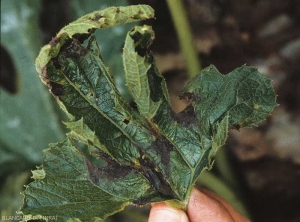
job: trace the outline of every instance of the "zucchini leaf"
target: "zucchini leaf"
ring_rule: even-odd
[[[6,91],[1,86],[0,91],[1,102],[0,109],[0,165],[1,163],[0,173],[2,176],[7,166],[15,169],[17,165],[24,169],[27,164],[40,164],[41,152],[49,142],[64,139],[64,133],[62,126],[58,120],[61,117],[55,111],[51,97],[48,92],[47,88],[40,84],[40,80],[36,74],[34,67],[35,58],[42,44],[40,40],[41,33],[36,19],[39,15],[40,7],[40,2],[35,2],[27,0],[23,1],[11,0],[13,1],[1,1],[1,45],[8,53],[11,57],[15,70],[17,78],[16,84],[17,91],[14,95]],[[13,75],[12,70],[8,70],[7,75]]]
[[[254,68],[243,66],[226,75],[220,74],[214,66],[207,67],[183,89],[180,98],[189,100],[190,104],[181,113],[174,113],[171,109],[165,80],[156,68],[155,60],[149,48],[154,40],[154,33],[151,27],[146,25],[134,27],[126,36],[123,54],[123,61],[127,86],[143,119],[132,110],[118,91],[108,67],[104,64],[99,47],[93,33],[97,28],[105,28],[133,21],[154,17],[153,11],[149,6],[139,5],[124,7],[113,7],[86,15],[62,29],[54,39],[42,49],[36,61],[37,70],[42,80],[48,87],[70,119],[65,125],[71,130],[63,142],[50,145],[44,154],[42,167],[33,172],[34,181],[28,185],[24,193],[24,204],[21,211],[28,218],[57,215],[57,221],[92,221],[103,219],[121,210],[128,204],[142,205],[150,202],[165,201],[174,206],[185,208],[192,188],[202,170],[211,168],[216,151],[226,142],[229,127],[245,127],[254,125],[258,122],[265,119],[276,105],[276,97],[271,82]],[[78,147],[78,142],[86,144],[90,152],[90,157],[82,153]],[[106,162],[105,166],[98,165],[91,158],[100,159]]]

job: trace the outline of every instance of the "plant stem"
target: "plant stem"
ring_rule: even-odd
[[[193,37],[187,15],[183,5],[182,0],[167,0],[168,5],[175,27],[179,41],[182,54],[185,60],[189,76],[189,79],[193,77],[199,72],[200,72],[201,68],[200,62],[197,55],[197,52],[193,43]]]
[[[229,183],[231,187],[239,188],[239,183],[237,179],[234,171],[228,157],[226,147],[224,146],[219,149],[215,158],[215,166],[223,178]]]
[[[250,216],[245,206],[240,200],[235,191],[230,188],[227,184],[217,177],[210,172],[208,171],[203,171],[200,176],[199,180],[197,181],[197,185],[204,186],[208,188],[214,192],[219,195],[228,202],[240,213],[246,217],[250,219]]]

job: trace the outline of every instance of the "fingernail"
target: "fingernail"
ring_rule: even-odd
[[[156,214],[152,214],[148,222],[185,222],[184,218],[181,212],[176,210],[170,209],[156,209],[158,210],[154,213]]]

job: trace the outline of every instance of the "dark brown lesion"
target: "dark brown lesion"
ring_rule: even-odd
[[[55,96],[62,96],[66,93],[65,92],[63,85],[57,84],[59,83],[52,82],[49,84],[51,93]]]
[[[173,146],[166,140],[162,138],[158,138],[149,148],[148,153],[152,149],[155,153],[155,155],[160,156],[161,163],[165,170],[164,174],[158,169],[157,163],[154,162],[144,150],[140,150],[141,154],[139,160],[141,166],[135,169],[142,174],[147,180],[152,187],[162,196],[166,198],[174,198],[175,196],[169,182],[167,181],[166,176],[167,172],[169,168],[170,158],[170,153],[173,149]]]
[[[181,100],[183,99],[188,101],[189,102],[193,102],[197,100],[198,99],[196,95],[194,93],[190,92],[183,92],[185,93],[181,93],[179,96],[180,101]]]
[[[83,33],[85,34],[79,33],[81,34],[77,33],[72,36],[72,40],[76,40],[80,43],[83,44],[85,40],[89,38],[95,31],[95,29],[90,29],[89,28],[88,33]]]
[[[161,161],[162,165],[168,168],[170,161],[170,152],[174,149],[172,144],[164,137],[161,135],[157,135],[157,139],[153,143],[148,149],[153,149],[157,154],[157,155],[161,157]]]
[[[162,174],[157,172],[153,169],[145,168],[143,168],[143,171],[139,171],[149,183],[154,190],[162,197],[165,199],[174,199],[175,197],[174,193],[168,182],[167,182]]]
[[[197,124],[197,115],[195,111],[193,106],[191,104],[187,106],[183,111],[179,113],[175,113],[173,112],[171,113],[171,117],[177,122],[181,124],[186,127],[196,124]]]
[[[52,48],[54,47],[59,43],[63,41],[69,41],[67,40],[71,41],[70,40],[68,33],[64,32],[60,34],[60,35],[53,38],[52,39],[49,43],[49,44]]]
[[[87,159],[85,161],[88,171],[90,180],[95,184],[98,185],[101,178],[106,178],[109,182],[117,178],[121,179],[125,177],[133,171],[140,173],[149,183],[153,189],[160,195],[166,198],[174,198],[174,195],[169,183],[161,172],[156,171],[157,166],[153,161],[147,154],[140,150],[141,154],[139,159],[139,166],[133,163],[130,165],[122,165],[108,155],[104,153],[100,152],[93,152],[93,155],[98,157],[107,163],[106,167],[101,167],[97,166],[92,163]],[[159,146],[162,144],[158,143],[156,145],[156,149],[164,150],[164,147]],[[166,164],[169,160],[170,156],[163,160]],[[143,200],[136,201],[140,204],[144,201]],[[163,154],[166,155],[166,153]]]
[[[156,190],[154,184],[156,180],[152,180],[153,176],[151,176],[151,172],[144,172],[141,167],[127,166],[121,165],[115,161],[109,156],[103,153],[97,152],[101,157],[101,159],[107,162],[107,166],[103,167],[96,166],[87,159],[85,159],[85,164],[87,167],[89,178],[95,185],[100,185],[101,181],[99,180],[104,180],[108,181],[108,185],[113,182],[114,179],[121,180],[134,171],[142,174],[148,181],[151,186],[143,196],[136,198],[132,200],[133,204],[141,206],[150,202],[151,200],[159,198],[161,194]],[[127,185],[123,184],[122,187]],[[152,171],[149,168],[148,171]]]
[[[97,166],[92,163],[87,159],[85,161],[89,174],[89,177],[94,184],[98,184],[100,179],[103,178],[107,179],[108,181],[112,181],[113,179],[118,178],[118,179],[126,177],[132,170],[132,168],[128,166],[123,166],[114,160],[108,155],[104,153],[100,152],[93,152],[93,155],[98,157],[107,163],[106,167],[101,167]]]
[[[69,44],[65,44],[62,48],[60,53],[62,54],[60,55],[66,58],[75,58],[77,59],[84,56],[88,53],[89,50],[81,45],[80,41],[79,40],[74,38]]]
[[[100,19],[103,18],[103,14],[102,16],[101,13],[97,13],[93,16],[89,17],[90,20],[95,22],[99,22]]]

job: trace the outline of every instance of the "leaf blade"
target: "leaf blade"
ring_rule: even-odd
[[[136,5],[134,6],[114,7],[110,7],[106,9],[98,11],[93,12],[84,16],[64,27],[50,43],[42,48],[36,62],[36,68],[38,73],[42,73],[42,68],[48,63],[50,59],[57,56],[61,48],[65,43],[67,39],[74,37],[74,35],[81,35],[90,34],[92,30],[99,29],[104,29],[118,25],[124,24],[137,21],[148,19],[154,17],[154,13],[153,9],[149,6],[145,5]]]
[[[73,145],[68,141],[61,144],[55,144],[50,149],[46,150],[43,162],[44,166],[43,167],[46,173],[45,178],[39,180],[37,179],[28,186],[24,192],[26,198],[23,206],[21,210],[24,214],[39,215],[47,216],[56,213],[58,221],[65,221],[71,218],[78,218],[83,221],[90,221],[91,218],[96,217],[105,218],[110,214],[108,210],[104,208],[102,204],[105,203],[114,211],[119,211],[130,201],[127,199],[115,197],[95,186],[89,178],[83,157]],[[108,200],[109,200],[116,203],[110,205]],[[73,212],[69,212],[71,208]],[[74,184],[71,186],[67,184]]]
[[[44,174],[35,173],[37,179],[47,180],[47,175],[51,177],[58,169],[56,165],[46,166],[55,160],[64,163],[64,175],[72,168],[72,180],[83,178],[86,181],[104,196],[108,193],[110,201],[115,205],[111,209],[103,208],[100,214],[102,218],[119,210],[129,203],[142,204],[155,201],[167,201],[183,208],[187,203],[192,188],[201,171],[211,168],[216,151],[226,142],[229,126],[242,122],[241,126],[250,125],[263,118],[276,106],[274,91],[269,81],[254,69],[245,66],[225,76],[212,66],[205,69],[186,86],[181,95],[181,99],[187,99],[191,102],[182,113],[174,113],[171,109],[165,80],[156,68],[155,60],[149,48],[154,38],[154,34],[150,26],[136,27],[128,33],[125,43],[123,58],[128,86],[141,114],[146,118],[147,123],[142,122],[120,95],[108,69],[104,64],[99,48],[92,33],[88,31],[91,27],[101,28],[141,18],[139,10],[135,10],[133,15],[129,16],[129,10],[125,20],[104,22],[120,13],[118,7],[105,10],[103,12],[115,12],[103,18],[103,13],[95,12],[83,17],[61,31],[49,45],[43,48],[37,60],[37,69],[43,81],[49,88],[71,120],[67,125],[72,131],[68,135],[70,140],[74,139],[87,144],[93,158],[105,160],[107,166],[101,167],[89,162],[70,141],[63,144],[56,144],[52,151],[59,151],[63,145],[67,155],[57,155],[50,161],[48,152],[44,163],[46,176],[42,178]],[[80,176],[75,176],[73,163],[78,162],[82,168]],[[77,212],[84,209],[84,205],[78,205],[80,209],[74,208],[67,217],[77,216]],[[239,104],[252,104],[250,113],[246,110],[241,116],[240,111],[246,109]],[[28,212],[43,212],[44,204],[33,210],[29,208]],[[53,210],[61,215],[63,221],[65,214],[58,207]],[[250,80],[262,84],[253,84],[244,91]],[[33,199],[28,192],[24,195],[26,201]],[[55,191],[61,197],[64,186]],[[75,155],[80,159],[69,161],[65,161]],[[28,187],[28,191],[39,183],[35,182]],[[81,44],[89,37],[88,45]],[[85,27],[79,27],[85,22],[89,24]],[[82,186],[75,189],[83,192]],[[264,99],[255,99],[262,95]],[[137,192],[138,186],[143,188]],[[126,188],[133,184],[139,185]],[[250,90],[250,95],[244,92]],[[50,181],[48,185],[53,186]],[[225,99],[221,99],[222,94]]]

